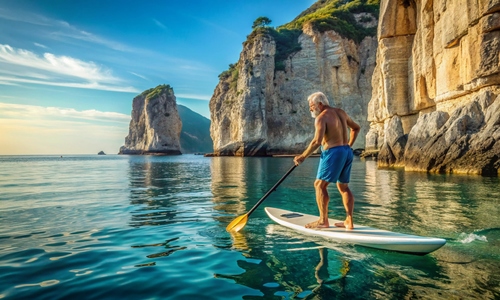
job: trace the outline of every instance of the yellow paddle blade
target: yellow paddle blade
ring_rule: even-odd
[[[243,228],[246,224],[248,220],[248,216],[247,213],[236,218],[226,227],[226,231],[231,232],[237,232]]]

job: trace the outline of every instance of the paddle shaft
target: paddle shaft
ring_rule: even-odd
[[[293,165],[281,179],[259,200],[249,211],[246,215],[249,216],[272,192],[276,190],[276,189],[281,183],[296,167],[296,165]]]

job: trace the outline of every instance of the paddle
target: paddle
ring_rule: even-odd
[[[274,191],[276,190],[276,189],[287,176],[295,169],[296,165],[293,165],[281,179],[256,203],[246,214],[239,216],[232,221],[226,228],[226,231],[238,232],[240,230],[245,226],[248,220],[249,215]]]

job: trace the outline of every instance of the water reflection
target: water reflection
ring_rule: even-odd
[[[236,157],[212,157],[210,168],[211,180],[211,188],[213,196],[214,209],[228,213],[234,216],[246,213],[246,203],[244,200],[247,198],[248,184],[247,176],[248,172],[248,165],[243,158]]]
[[[456,231],[471,226],[476,230],[491,227],[491,223],[488,219],[488,215],[493,211],[498,211],[498,206],[493,202],[482,201],[482,199],[500,199],[500,189],[492,190],[484,186],[495,186],[490,184],[484,185],[484,181],[498,181],[498,179],[469,176],[439,175],[405,172],[401,170],[381,170],[376,168],[376,161],[365,161],[366,173],[363,181],[357,182],[359,190],[366,190],[362,195],[362,203],[357,203],[355,210],[360,209],[363,218],[379,224],[390,224],[393,230],[413,233],[423,235],[442,235],[444,231]]]
[[[230,274],[215,274],[219,278],[225,278],[259,291],[268,299],[294,298],[317,299],[358,299],[451,298],[459,294],[467,298],[476,298],[480,295],[494,299],[499,293],[500,276],[496,270],[500,267],[498,199],[500,195],[498,179],[465,176],[433,175],[405,172],[401,170],[379,170],[373,161],[356,163],[353,167],[352,189],[356,192],[356,219],[359,223],[393,231],[446,238],[448,242],[446,246],[430,255],[420,257],[330,242],[320,239],[310,239],[275,224],[267,225],[266,235],[262,237],[261,226],[248,226],[237,236],[230,236],[233,243],[231,248],[242,252],[244,258],[236,262],[243,272]],[[316,210],[315,203],[304,199],[310,198],[305,179],[314,177],[315,168],[299,168],[269,201],[270,205],[303,212]],[[247,181],[240,193],[249,199],[253,190]],[[255,222],[269,223],[265,215],[256,210]],[[243,214],[251,205],[240,206],[235,214]],[[335,205],[336,195],[332,192],[332,206],[335,214],[338,209]],[[317,246],[324,245],[323,252]],[[282,166],[287,166],[285,161],[281,161]]]
[[[174,157],[140,156],[142,157],[130,157],[129,162],[130,202],[135,209],[132,213],[130,222],[131,226],[163,225],[178,222],[196,221],[205,215],[209,216],[209,211],[204,209],[210,205],[209,201],[211,194],[207,189],[207,185],[210,179],[206,177],[208,165],[206,161],[199,161]]]
[[[224,213],[224,216],[217,219],[225,226],[237,216],[244,214],[255,204],[280,177],[283,165],[279,163],[279,159],[265,158],[241,157],[213,157],[210,165],[212,200],[214,204],[214,209]]]

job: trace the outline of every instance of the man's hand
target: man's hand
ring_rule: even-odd
[[[301,155],[297,155],[299,156],[295,156],[294,161],[295,165],[297,166],[305,160],[305,157]]]

